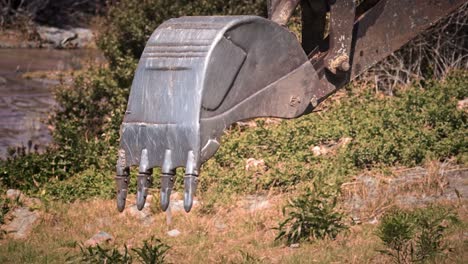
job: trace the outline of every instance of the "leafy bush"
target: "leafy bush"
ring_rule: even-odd
[[[104,29],[100,35],[99,40],[99,46],[103,51],[109,61],[111,68],[122,74],[121,80],[128,85],[132,78],[137,59],[139,59],[145,45],[151,34],[158,25],[168,19],[176,17],[194,15],[255,15],[266,16],[266,1],[262,0],[201,0],[197,1],[187,0],[147,0],[143,1],[123,0],[116,5],[110,8],[109,14],[105,22]],[[133,67],[127,67],[133,63]]]
[[[288,202],[290,203],[283,208],[283,215],[287,217],[280,222],[278,228],[279,232],[275,240],[285,239],[288,245],[304,240],[311,241],[317,239],[323,239],[327,237],[333,239],[337,236],[339,232],[347,228],[343,221],[343,215],[336,210],[337,196],[337,192],[326,192],[316,184],[314,190],[307,189],[305,193]]]
[[[450,224],[454,224],[459,222],[457,216],[450,210],[440,207],[432,207],[425,209],[418,209],[413,211],[397,210],[391,211],[384,215],[380,224],[379,223],[377,234],[387,248],[379,251],[391,257],[395,263],[404,263],[433,261],[439,256],[443,256],[447,246],[444,242],[444,237]]]

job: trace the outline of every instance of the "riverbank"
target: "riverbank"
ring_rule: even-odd
[[[0,29],[0,49],[36,49],[40,48],[55,49],[74,49],[89,48],[96,49],[95,38],[95,34],[91,29],[85,28],[75,28],[63,29],[49,26],[33,25],[29,32],[25,33],[17,30],[5,29]]]
[[[90,65],[101,65],[105,59],[97,49],[62,49],[40,48],[0,48],[0,158],[5,158],[9,147],[15,148],[29,145],[30,149],[41,152],[51,141],[47,119],[52,113],[55,106],[52,90],[56,85],[71,83],[78,72]]]

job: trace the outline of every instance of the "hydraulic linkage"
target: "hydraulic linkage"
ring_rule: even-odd
[[[123,211],[127,197],[131,166],[138,166],[137,189],[137,209],[142,209],[152,183],[152,168],[161,167],[161,206],[164,211],[168,208],[177,168],[185,166],[184,187],[184,207],[187,212],[191,210],[200,172],[200,166],[217,152],[222,132],[234,122],[259,117],[295,118],[308,113],[327,97],[371,66],[386,57],[437,21],[447,15],[467,1],[460,0],[365,0],[356,5],[354,0],[270,0],[268,4],[269,19],[253,16],[229,16],[185,17],[170,19],[159,26],[150,37],[142,54],[134,78],[122,126],[116,178],[118,211]],[[299,3],[302,8],[302,46],[293,33],[284,27]]]

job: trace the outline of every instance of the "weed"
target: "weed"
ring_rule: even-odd
[[[164,263],[167,252],[170,248],[170,247],[162,242],[158,239],[152,237],[148,240],[145,240],[143,246],[139,248],[132,249],[136,254],[141,263],[148,264]]]
[[[131,255],[126,245],[124,245],[123,253],[115,248],[104,248],[99,245],[86,247],[82,245],[79,245],[80,253],[67,258],[67,263],[93,263],[100,264],[111,263],[128,264],[133,263],[134,257],[139,260],[140,263],[149,264],[157,264],[164,263],[167,252],[170,248],[170,247],[162,242],[158,239],[152,237],[148,240],[143,240],[143,246],[138,248],[132,248],[131,251],[135,252],[136,256]]]
[[[325,192],[322,188],[317,188],[316,184],[314,190],[307,189],[305,193],[288,202],[290,203],[283,208],[283,214],[287,217],[280,222],[278,227],[276,228],[279,232],[275,240],[285,239],[288,244],[296,243],[302,240],[306,240],[323,239],[327,237],[333,239],[337,236],[339,232],[347,228],[343,221],[343,215],[335,209],[337,202],[336,193]]]
[[[455,224],[459,222],[457,216],[450,210],[440,207],[430,207],[426,209],[419,209],[411,211],[400,210],[396,209],[385,214],[377,230],[377,234],[387,248],[379,251],[384,254],[390,256],[395,263],[405,263],[434,261],[437,257],[445,254],[444,251],[448,246],[444,243],[444,238],[449,224]]]
[[[261,259],[250,253],[245,251],[239,250],[239,252],[241,256],[241,260],[238,262],[235,263],[253,264],[259,264],[264,262]]]
[[[7,214],[11,211],[18,207],[23,206],[23,203],[19,196],[12,200],[3,196],[0,196],[0,226],[4,224],[5,223]],[[0,230],[0,237],[1,239],[3,234],[4,236],[4,230]]]
[[[128,254],[128,250],[126,246],[124,246],[124,252],[122,253],[115,248],[111,249],[107,249],[103,248],[99,245],[86,247],[82,245],[79,245],[80,249],[80,254],[72,256],[67,259],[67,263],[81,263],[100,264],[113,263],[124,264],[128,264],[132,263],[132,257]]]

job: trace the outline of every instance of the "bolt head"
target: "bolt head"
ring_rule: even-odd
[[[349,71],[350,69],[350,65],[348,61],[346,60],[347,61],[343,61],[340,65],[340,70],[345,71]]]

